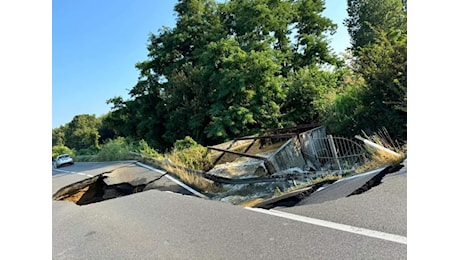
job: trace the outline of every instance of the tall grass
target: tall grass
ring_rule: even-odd
[[[190,186],[202,192],[209,193],[217,193],[223,191],[222,186],[214,182],[203,177],[197,175],[188,171],[182,167],[177,162],[173,164],[165,164],[163,167],[166,171],[178,177],[181,181]]]
[[[361,173],[370,170],[386,166],[398,164],[405,160],[407,157],[407,144],[401,144],[393,140],[386,129],[382,127],[382,129],[372,135],[368,135],[363,132],[364,138],[374,143],[384,147],[398,154],[391,153],[384,150],[365,145],[365,148],[368,154],[367,158],[364,164],[356,169],[356,173]]]
[[[202,191],[213,192],[218,192],[222,190],[220,185],[217,184],[212,181],[200,176],[186,170],[186,168],[202,171],[207,168],[209,168],[212,163],[210,153],[208,153],[208,149],[195,142],[192,138],[188,137],[176,142],[173,149],[164,155],[165,159],[169,162],[163,166],[165,170],[172,173],[182,180],[185,183],[193,187]]]
[[[202,171],[205,167],[209,167],[211,163],[210,155],[205,147],[198,144],[189,137],[184,138],[186,139],[178,140],[172,150],[163,154],[154,154],[155,156],[141,151],[135,159],[141,162],[164,170],[176,177],[186,184],[202,192],[217,193],[222,191],[222,186],[197,174],[191,171],[195,170]]]

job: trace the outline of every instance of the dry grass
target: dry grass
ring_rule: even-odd
[[[164,165],[165,170],[174,174],[185,183],[199,190],[209,192],[220,192],[222,189],[220,185],[212,181],[188,171],[187,168],[195,170],[202,171],[206,168],[210,167],[211,161],[211,157],[206,148],[201,146],[195,146],[184,149],[174,149],[165,155],[166,160],[170,162]]]
[[[187,168],[192,169],[190,166],[201,164],[196,159],[201,157],[201,154],[199,157],[195,152],[195,156],[189,157],[185,164],[178,153],[173,150],[173,151],[163,155],[161,159],[149,157],[142,155],[138,156],[136,159],[148,165],[151,165],[158,168],[168,172],[178,178],[183,182],[188,185],[200,191],[213,192],[219,192],[223,189],[219,185],[212,181],[188,171],[187,172]],[[195,158],[195,162],[191,160]]]
[[[364,133],[364,138],[374,143],[384,147],[398,154],[397,155],[386,151],[382,149],[378,149],[365,145],[365,147],[369,155],[366,161],[363,166],[357,168],[356,172],[360,173],[381,167],[398,164],[402,162],[407,156],[407,144],[400,144],[392,140],[392,139],[385,128],[370,136],[369,136]]]
[[[185,149],[174,149],[170,152],[165,154],[164,157],[168,160],[173,164],[178,165],[192,169],[199,170],[203,170],[211,164],[211,155],[207,152],[207,148],[201,146],[197,146]]]
[[[175,175],[182,181],[188,185],[193,187],[201,191],[212,192],[212,193],[221,192],[222,190],[221,186],[212,181],[205,178],[189,172],[183,168],[185,166],[175,163],[177,164],[168,164],[164,166],[165,170]]]

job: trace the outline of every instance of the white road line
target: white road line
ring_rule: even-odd
[[[66,173],[70,173],[77,174],[90,177],[95,177],[92,175],[79,172],[69,171],[57,169],[53,169],[56,171]]]
[[[209,199],[208,197],[202,194],[173,177],[168,174],[166,174],[165,177],[166,177],[182,187],[195,195],[205,199]],[[139,164],[139,165],[148,169],[159,172],[163,174],[167,173],[166,171],[160,170],[149,166],[139,162],[136,163]]]
[[[80,175],[91,177],[95,177],[92,175],[83,173],[77,172],[73,172]]]
[[[268,210],[259,208],[255,208],[245,207],[246,209],[257,212],[284,218],[302,222],[334,229],[352,233],[361,235],[380,239],[408,245],[407,244],[407,237],[397,235],[363,228],[332,222],[318,219],[311,218],[294,214],[279,211],[275,210]]]

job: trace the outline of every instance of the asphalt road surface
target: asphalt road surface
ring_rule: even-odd
[[[130,195],[81,206],[67,201],[52,201],[53,230],[52,235],[52,251],[53,259],[342,259],[407,259],[407,167],[399,171],[385,176],[380,185],[374,187],[362,194],[288,207],[278,207],[270,210],[241,207],[222,202],[204,199],[196,196],[152,189]],[[68,185],[116,168],[126,166],[126,161],[112,163],[75,163],[75,165],[53,170],[53,194],[61,188]]]

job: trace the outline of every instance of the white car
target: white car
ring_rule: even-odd
[[[73,158],[68,154],[62,154],[56,157],[55,165],[55,168],[58,168],[65,165],[73,165],[74,163]]]

